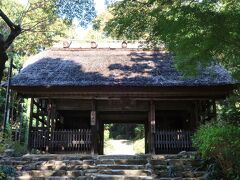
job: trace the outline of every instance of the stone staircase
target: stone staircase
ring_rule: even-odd
[[[181,152],[183,153],[172,155],[101,155],[97,156],[83,155],[50,154],[40,155],[27,155],[20,157],[1,157],[0,162],[1,165],[10,165],[15,167],[17,172],[16,177],[10,177],[7,179],[32,180],[63,180],[67,179],[82,180],[148,180],[152,179],[167,180],[178,180],[182,179],[187,180],[203,179],[205,172],[203,171],[196,171],[196,168],[200,166],[201,161],[194,159],[196,153],[192,152]]]

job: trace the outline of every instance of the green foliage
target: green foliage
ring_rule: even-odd
[[[223,177],[231,179],[235,179],[240,177],[240,138],[239,140],[240,134],[240,127],[223,121],[212,121],[200,126],[200,127],[194,135],[193,138],[193,143],[202,156],[207,159],[212,159],[220,167]]]
[[[133,140],[140,139],[144,137],[144,125],[142,124],[134,124],[114,123],[113,125],[112,123],[109,129],[110,134],[109,137],[113,139],[124,139]]]
[[[3,172],[0,171],[0,180],[4,180],[7,179],[7,175]]]
[[[5,166],[0,166],[0,180],[1,178],[4,179],[5,177],[5,180],[7,176],[14,177],[16,174],[16,169],[11,166],[3,165]]]
[[[22,144],[18,142],[13,141],[11,137],[11,130],[10,130],[6,133],[5,133],[4,137],[5,137],[3,141],[1,139],[0,150],[0,154],[3,154],[6,149],[12,149],[16,150],[14,152],[14,156],[18,157],[23,155],[27,153],[27,148],[26,144]]]
[[[240,78],[240,36],[239,32],[240,26],[240,0],[216,0],[212,1],[208,0],[197,1],[189,0],[177,0],[173,1],[159,0],[141,0],[137,1],[133,0],[124,0],[118,2],[113,5],[111,10],[113,17],[105,26],[105,31],[110,35],[114,37],[132,39],[145,39],[153,44],[164,43],[169,50],[174,53],[174,60],[176,67],[186,75],[196,75],[200,67],[208,66],[213,61],[217,61],[228,69],[236,78]]]
[[[16,0],[2,0],[0,7],[7,15],[12,21],[18,24],[21,24],[22,32],[17,38],[14,42],[14,51],[21,55],[21,56],[26,55],[30,55],[38,52],[42,49],[51,46],[55,42],[57,37],[64,36],[64,32],[67,30],[68,24],[60,18],[56,11],[55,2],[54,0],[49,1],[33,0],[29,0],[29,4],[27,8],[22,5],[18,3],[20,2]],[[4,21],[0,20],[0,32],[6,36],[9,34],[9,29]]]
[[[218,106],[219,118],[232,123],[240,125],[240,92],[238,88],[237,90],[235,90],[234,94],[233,94],[229,97],[222,103]]]

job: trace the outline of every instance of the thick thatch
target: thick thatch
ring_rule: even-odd
[[[203,70],[197,78],[185,78],[175,69],[171,59],[171,55],[167,52],[145,51],[141,51],[125,49],[116,49],[114,50],[108,49],[53,49],[42,52],[30,59],[21,72],[12,79],[12,86],[96,86],[94,85],[100,86],[150,86],[209,86],[233,84],[234,82],[228,72],[218,65],[214,65]]]

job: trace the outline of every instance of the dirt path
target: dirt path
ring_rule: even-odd
[[[109,140],[109,142],[107,142],[111,145],[105,150],[106,153],[104,154],[111,155],[132,155],[136,154],[133,149],[133,143],[131,141],[127,140]]]

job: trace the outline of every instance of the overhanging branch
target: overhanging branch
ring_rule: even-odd
[[[11,31],[6,40],[4,43],[4,49],[7,50],[10,46],[16,37],[20,34],[22,30],[21,31],[21,26],[19,25],[14,24],[4,12],[0,9],[0,16],[9,27],[11,30]]]

